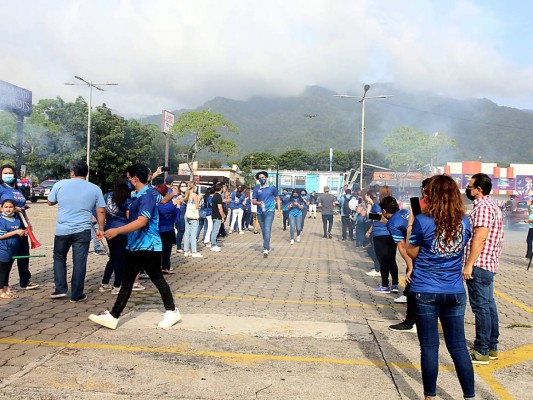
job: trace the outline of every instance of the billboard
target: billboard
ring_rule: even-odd
[[[0,108],[20,115],[27,116],[31,115],[32,111],[32,92],[30,91],[4,81],[0,80]]]
[[[173,113],[164,110],[163,109],[162,114],[161,132],[168,134],[175,121],[175,117]]]

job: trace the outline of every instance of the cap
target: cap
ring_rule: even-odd
[[[165,183],[168,185],[173,183],[174,179],[173,178],[169,176],[169,178],[168,176],[165,180]]]
[[[329,192],[330,188],[328,186],[324,186],[324,192]]]
[[[259,175],[264,175],[267,179],[268,177],[268,173],[265,171],[260,171],[256,173],[255,178],[258,179],[259,179]]]

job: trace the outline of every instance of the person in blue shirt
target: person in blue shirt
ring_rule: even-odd
[[[271,231],[276,209],[279,216],[281,215],[281,202],[279,197],[277,188],[274,186],[269,186],[267,182],[268,174],[266,171],[261,171],[256,174],[256,178],[260,183],[253,189],[253,204],[257,205],[257,215],[261,229],[263,238],[263,257],[267,258],[271,250],[270,245]]]
[[[211,247],[210,239],[213,227],[212,212],[212,202],[214,190],[211,187],[206,190],[206,192],[201,200],[200,219],[204,214],[204,235],[202,241],[205,247]]]
[[[290,228],[290,241],[291,245],[294,244],[294,233],[296,230],[296,242],[300,242],[301,238],[300,239],[301,231],[302,221],[304,217],[303,215],[303,211],[305,207],[304,201],[296,189],[291,194],[290,202],[288,206],[289,210]]]
[[[287,223],[288,223],[290,227],[289,215],[289,209],[288,207],[291,199],[291,195],[288,191],[288,189],[284,188],[280,197],[282,213],[283,217],[283,231],[286,231]]]
[[[159,233],[162,243],[162,247],[161,270],[163,274],[169,274],[173,273],[170,260],[172,251],[173,244],[176,242],[174,227],[176,221],[179,216],[180,210],[171,202],[169,202],[164,204],[160,203],[157,205],[159,214]],[[159,184],[156,189],[160,195],[165,196],[169,190],[168,186],[164,184]]]
[[[67,296],[68,289],[67,280],[67,256],[71,247],[73,252],[73,265],[71,281],[71,302],[85,301],[88,297],[84,292],[87,258],[91,239],[92,219],[92,210],[96,208],[98,224],[97,240],[102,240],[105,220],[105,202],[101,191],[99,187],[87,181],[88,167],[86,161],[75,161],[70,170],[70,179],[65,179],[55,183],[48,197],[48,205],[53,206],[58,204],[58,209],[56,231],[54,240],[53,263],[55,291],[50,294],[51,299],[63,298]]]
[[[243,193],[244,193],[243,208],[243,214],[242,229],[244,230],[251,231],[250,227],[252,222],[251,203],[250,192],[249,188],[245,187]]]
[[[386,226],[386,219],[382,217],[378,220],[373,220],[372,226],[369,231],[371,232],[375,253],[380,266],[381,284],[375,291],[379,293],[399,293],[398,268],[396,261],[396,246]],[[381,209],[379,205],[379,201],[374,195],[373,191],[369,190],[366,196],[367,200],[371,206],[369,213],[377,214],[381,214]],[[389,186],[385,185],[379,188],[379,198],[384,198],[393,194]],[[389,273],[391,277],[391,286],[389,286]]]
[[[344,195],[339,199],[341,215],[342,231],[342,239],[343,241],[347,239],[347,237],[351,240],[355,239],[354,238],[352,220],[351,222],[352,211],[349,206],[350,201],[352,197],[351,189],[347,189]]]
[[[21,240],[26,235],[26,231],[23,227],[21,221],[17,216],[15,212],[15,202],[10,199],[5,199],[1,204],[0,229],[0,299],[11,299],[16,298],[16,295],[10,291],[9,284],[9,276],[14,260],[12,257],[16,255]]]
[[[116,329],[120,316],[126,305],[131,294],[136,276],[143,267],[158,290],[162,299],[166,311],[162,319],[157,326],[161,328],[169,328],[178,322],[181,318],[180,312],[175,305],[172,292],[161,271],[161,258],[162,244],[159,232],[159,217],[156,200],[149,190],[148,179],[150,172],[149,168],[143,164],[135,164],[130,170],[131,184],[135,187],[135,191],[129,213],[128,224],[119,227],[106,230],[104,234],[107,240],[112,239],[121,234],[128,233],[128,243],[126,249],[124,274],[121,288],[111,311],[105,311],[100,314],[90,314],[89,319],[94,322],[111,329]]]
[[[243,205],[245,198],[244,190],[245,188],[244,186],[240,186],[233,191],[230,196],[231,202],[230,200],[229,206],[232,211],[229,233],[231,234],[234,230],[238,230],[239,234],[244,234],[242,227],[242,221],[244,213]]]
[[[10,199],[14,201],[16,212],[21,212],[27,222],[31,227],[31,223],[26,212],[26,208],[30,208],[26,204],[26,198],[22,192],[16,185],[17,177],[15,168],[9,164],[4,164],[0,169],[0,203],[7,199]],[[17,265],[19,277],[19,284],[21,289],[35,289],[41,286],[40,285],[31,281],[31,273],[29,267],[29,258],[26,257],[17,259]],[[19,245],[16,256],[28,256],[30,253],[30,245],[27,237],[21,237],[19,240]]]
[[[306,216],[308,212],[309,202],[309,196],[306,190],[305,189],[300,192],[300,196],[304,203],[304,207],[302,211],[302,222],[300,232],[302,232],[304,228]]]
[[[125,176],[121,176],[115,182],[113,191],[108,193],[103,197],[106,204],[106,222],[103,230],[119,227],[127,224],[130,205],[131,207],[131,192],[128,186],[128,181]],[[101,283],[99,289],[100,292],[111,291],[111,294],[118,295],[122,281],[124,266],[124,260],[127,242],[127,235],[123,234],[108,240],[109,253],[109,259],[106,265]],[[109,283],[111,276],[114,272],[114,282],[112,288]]]
[[[410,276],[412,272],[413,266],[412,259],[408,256],[405,248],[406,244],[406,237],[409,215],[409,211],[405,209],[400,209],[398,203],[394,197],[390,196],[383,198],[380,202],[383,217],[387,220],[386,226],[390,233],[394,242],[397,246],[399,252],[406,264],[406,276]],[[398,324],[390,325],[389,329],[394,331],[411,332],[416,332],[416,328],[414,314],[414,306],[413,299],[409,297],[410,289],[410,283],[406,280],[406,285],[402,296],[396,299],[394,303],[407,303],[406,317],[404,321]]]
[[[407,228],[408,242],[406,246],[407,253],[414,261],[413,273],[406,278],[411,280],[411,295],[414,299],[416,326],[421,349],[421,370],[425,399],[435,398],[439,363],[439,319],[447,348],[451,356],[465,399],[475,399],[474,373],[465,337],[464,320],[467,298],[463,280],[463,259],[465,246],[471,237],[471,229],[469,220],[465,215],[466,210],[462,196],[454,179],[445,175],[434,175],[428,182],[424,190],[424,206],[421,214],[416,216],[410,215]]]

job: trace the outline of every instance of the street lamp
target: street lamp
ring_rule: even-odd
[[[431,155],[430,162],[430,173],[433,174],[433,170],[434,166],[433,159],[435,155],[435,167],[437,163],[437,157],[436,152],[437,154],[436,144],[437,138],[439,134],[438,130],[437,132],[434,133],[434,136],[430,144]]]
[[[91,121],[91,113],[92,105],[91,107],[92,99],[92,89],[93,87],[101,91],[105,91],[99,86],[105,86],[118,85],[118,83],[94,83],[91,81],[87,81],[78,75],[73,77],[85,83],[65,83],[65,85],[81,85],[88,86],[90,90],[88,106],[88,112],[87,135],[87,142],[86,157],[86,161],[88,168],[87,181],[89,178],[89,172],[90,150],[90,143]]]
[[[359,99],[359,102],[362,103],[362,115],[361,138],[361,142],[360,177],[360,190],[364,189],[363,188],[363,179],[364,157],[364,143],[365,121],[365,107],[366,99],[387,98],[394,97],[391,95],[383,95],[373,96],[367,97],[366,95],[369,89],[370,89],[370,85],[366,84],[364,86],[364,92],[362,97],[358,96],[344,95],[334,95],[335,97],[348,98],[354,98]]]

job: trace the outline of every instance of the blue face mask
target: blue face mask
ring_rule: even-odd
[[[10,184],[11,183],[14,181],[14,175],[12,174],[2,174],[2,178],[3,182]]]
[[[266,182],[266,178],[260,178],[259,181],[261,185],[264,185]]]
[[[129,189],[133,191],[134,189],[135,191],[135,186],[130,182],[132,181],[128,181],[127,184]]]

